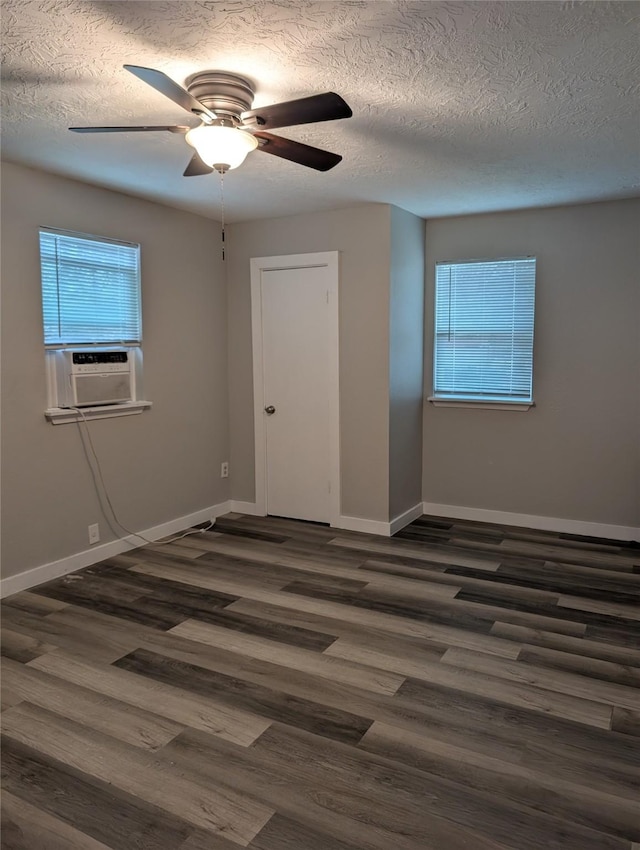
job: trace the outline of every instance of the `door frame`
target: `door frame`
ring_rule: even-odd
[[[337,525],[340,514],[340,438],[339,391],[339,251],[252,258],[250,262],[251,276],[251,307],[252,329],[255,456],[255,496],[256,510],[259,515],[267,515],[266,472],[266,433],[264,407],[264,379],[262,313],[262,272],[269,270],[283,270],[325,267],[329,270],[328,284],[329,385],[329,520],[331,526]]]

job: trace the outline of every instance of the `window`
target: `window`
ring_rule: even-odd
[[[532,404],[532,366],[536,259],[531,257],[484,261],[444,262],[436,264],[434,367],[434,401],[461,401],[518,404]]]
[[[44,337],[49,403],[45,415],[54,424],[82,419],[129,415],[150,407],[152,403],[141,400],[142,350],[139,245],[77,233],[41,228],[39,233]]]
[[[100,344],[141,345],[141,322],[139,246],[80,234],[46,229],[40,229],[40,238],[44,331],[45,346]]]

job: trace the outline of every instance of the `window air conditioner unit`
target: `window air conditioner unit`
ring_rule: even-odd
[[[96,406],[130,402],[135,399],[135,374],[132,354],[128,349],[59,350],[55,352],[55,359],[57,398],[58,407],[65,408]]]

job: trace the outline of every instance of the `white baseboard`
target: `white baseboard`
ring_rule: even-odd
[[[375,534],[386,536],[390,536],[390,523],[340,515],[335,520],[330,523],[330,527],[354,531]],[[266,516],[265,512],[256,503],[232,500],[230,510],[234,512],[241,513],[252,516]],[[422,515],[422,504],[419,504],[419,510],[414,516]],[[403,527],[405,523],[401,523],[398,528]]]
[[[390,537],[396,533],[419,517],[423,515],[424,511],[423,504],[424,503],[420,502],[391,520],[390,524]]]
[[[389,522],[383,521],[378,521],[355,517],[345,516],[340,515],[336,521],[332,523],[332,527],[353,531],[389,537],[423,514],[423,503],[420,502],[411,508],[396,517]]]
[[[252,516],[265,516],[264,511],[260,509],[255,502],[250,502],[231,500],[230,505],[230,511],[244,514]]]
[[[330,526],[336,528],[386,536],[390,536],[390,523],[381,521],[376,521],[356,517],[338,516],[335,521],[331,521]],[[267,516],[264,512],[256,503],[231,500],[231,511],[252,516]],[[422,504],[420,504],[417,516],[422,514]],[[405,524],[404,522],[397,527],[400,528]]]
[[[371,520],[356,517],[338,516],[336,520],[331,522],[331,527],[360,532],[388,536],[406,525],[422,513],[422,502],[395,519],[391,523]],[[232,500],[229,505],[231,511],[252,516],[266,516],[264,512],[256,503]],[[393,532],[389,529],[394,525]],[[409,518],[405,519],[410,514]]]
[[[476,521],[528,528],[539,530],[603,538],[624,541],[640,541],[640,528],[591,522],[482,509],[425,502],[423,506],[423,514],[456,519]]]
[[[331,523],[331,527],[353,531],[390,537],[390,523],[383,521],[378,521],[355,517],[340,515],[335,521]]]
[[[640,528],[514,513],[424,502],[416,505],[388,522],[340,515],[332,527],[389,537],[423,514],[448,518],[492,523],[548,531],[597,537],[623,541],[640,541]],[[91,565],[141,545],[142,541],[134,536],[128,536],[28,570],[0,580],[0,599]],[[214,519],[232,511],[249,515],[263,515],[254,503],[230,500],[139,532],[147,539],[156,540],[182,531],[198,523]]]
[[[39,566],[0,580],[0,598],[6,597],[99,562],[113,556],[143,545],[144,541],[131,535],[80,552],[62,559]],[[227,501],[139,532],[145,538],[153,541],[185,530],[196,524],[205,522],[227,513],[231,510],[231,502]]]

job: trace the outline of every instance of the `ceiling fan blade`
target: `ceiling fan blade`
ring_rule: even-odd
[[[141,132],[164,131],[180,134],[184,134],[191,128],[187,126],[177,125],[162,125],[160,126],[121,126],[99,127],[72,127],[68,130],[78,133],[105,133],[128,132]]]
[[[255,137],[262,141],[256,149],[320,171],[328,171],[341,161],[342,156],[295,141],[278,136],[263,132],[255,132]]]
[[[204,115],[214,121],[216,116],[203,104],[195,98],[186,90],[161,71],[140,66],[125,64],[124,68],[187,111],[200,116]]]
[[[195,152],[183,174],[184,177],[199,176],[212,173],[214,169],[205,164],[200,157],[197,152]]]
[[[333,92],[328,92],[296,100],[275,104],[244,112],[241,116],[242,122],[246,125],[268,130],[282,127],[347,118],[352,116],[352,111],[346,102],[337,94]]]

